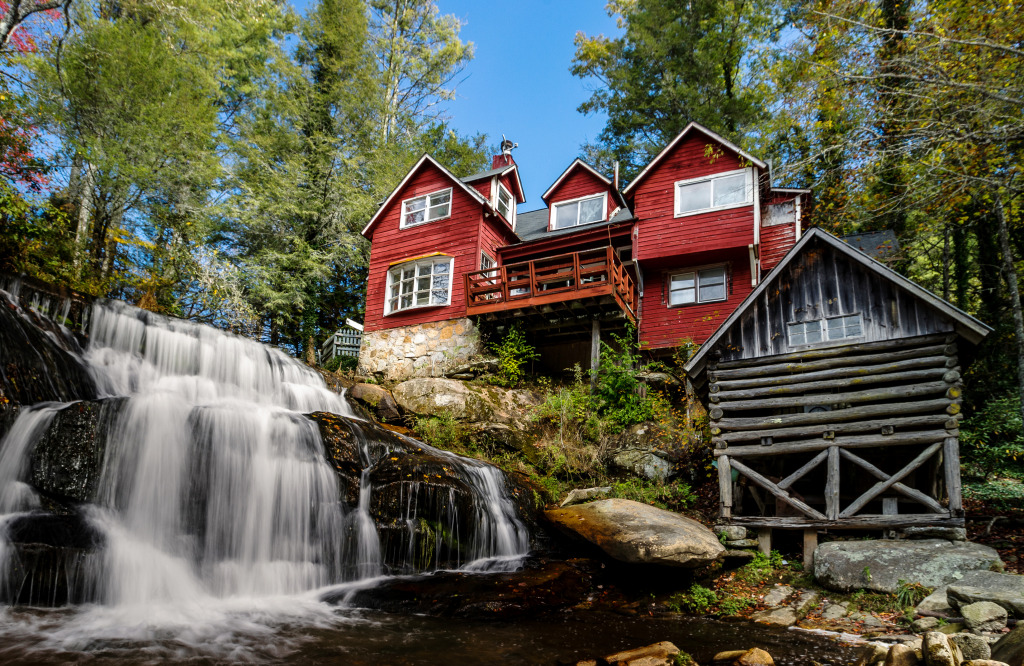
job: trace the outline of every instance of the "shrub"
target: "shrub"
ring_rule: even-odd
[[[668,604],[671,609],[676,612],[686,612],[698,614],[706,614],[718,600],[717,594],[712,590],[697,584],[693,584],[690,588],[688,592],[675,595],[669,600]]]
[[[634,478],[612,484],[612,497],[628,499],[652,505],[663,509],[676,510],[685,509],[692,505],[696,498],[689,485],[677,480],[667,484],[652,482],[635,478]]]
[[[461,450],[461,446],[463,431],[461,424],[448,412],[441,412],[438,416],[422,417],[416,420],[414,430],[426,443],[436,448],[447,450]]]
[[[498,356],[499,365],[498,374],[494,379],[495,383],[509,388],[517,386],[521,383],[523,376],[523,366],[528,362],[538,357],[535,347],[528,343],[525,335],[517,325],[512,325],[502,339],[500,343],[491,345],[490,349]]]
[[[925,598],[933,592],[933,589],[916,582],[908,582],[903,579],[899,579],[896,595],[898,604],[904,608],[917,606]]]
[[[1024,429],[1022,425],[1019,398],[1009,395],[988,401],[969,418],[965,421],[961,430],[961,439],[965,469],[977,476],[981,476],[988,479],[1000,474],[1017,477],[1024,475]]]

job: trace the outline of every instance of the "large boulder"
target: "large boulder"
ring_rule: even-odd
[[[607,499],[547,511],[544,516],[562,531],[592,543],[616,560],[630,563],[662,565],[693,568],[711,563],[724,554],[724,547],[709,529],[695,521],[675,513],[626,499]]]
[[[672,475],[672,464],[652,451],[641,449],[625,449],[617,452],[613,455],[612,462],[614,466],[646,479],[660,482],[665,480]]]
[[[401,416],[398,405],[393,395],[383,387],[371,384],[356,383],[348,393],[349,397],[370,409],[377,419],[384,422],[396,422]]]
[[[113,418],[124,401],[120,397],[101,401],[72,403],[55,414],[47,430],[37,442],[30,455],[30,474],[33,487],[43,495],[43,499],[62,503],[93,502],[97,499],[108,433]]]
[[[824,543],[816,549],[814,557],[814,578],[824,587],[839,591],[849,591],[862,588],[888,593],[896,593],[900,580],[920,583],[931,588],[951,583],[968,572],[1003,567],[998,553],[990,547],[968,542],[952,542],[944,540],[925,540],[905,541],[877,540],[873,541],[847,541]]]
[[[951,583],[947,590],[947,598],[950,604],[958,607],[983,601],[993,602],[1004,608],[1011,617],[1024,618],[1024,576],[1014,574],[985,571]]]
[[[979,632],[997,632],[1006,627],[1007,614],[1005,609],[997,604],[987,601],[981,601],[975,603],[963,605],[960,610],[964,618],[964,622],[968,629]]]
[[[991,659],[1004,662],[1010,666],[1024,666],[1024,624],[1020,624],[992,645],[991,650]]]
[[[404,410],[418,416],[438,416],[446,414],[459,421],[478,423],[499,423],[524,428],[530,426],[530,408],[539,404],[539,396],[527,390],[512,390],[491,386],[482,386],[445,378],[417,378],[400,383],[394,390],[394,398]]]

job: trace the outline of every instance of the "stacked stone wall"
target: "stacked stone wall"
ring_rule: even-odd
[[[473,322],[468,317],[367,332],[363,334],[358,373],[394,381],[402,381],[416,377],[434,377],[441,376],[450,369],[466,362],[481,351],[479,333]]]

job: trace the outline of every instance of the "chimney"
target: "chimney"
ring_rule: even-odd
[[[493,169],[514,165],[515,162],[511,154],[512,149],[518,147],[518,144],[506,139],[503,133],[500,147],[502,152],[498,155],[493,155],[492,166]]]

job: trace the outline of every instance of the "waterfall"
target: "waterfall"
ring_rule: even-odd
[[[89,344],[81,357],[112,416],[96,427],[103,446],[97,493],[81,511],[89,525],[103,536],[103,545],[83,558],[85,598],[108,607],[142,608],[161,604],[184,608],[212,600],[297,595],[342,582],[433,568],[450,561],[467,568],[501,567],[527,553],[529,537],[507,494],[501,473],[494,467],[393,436],[385,442],[374,425],[359,421],[342,395],[328,390],[319,374],[276,349],[210,327],[164,317],[117,302],[95,302],[89,315]],[[55,415],[71,403],[49,403],[23,409],[0,446],[0,567],[0,589],[19,585],[10,572],[17,548],[3,537],[9,517],[40,510],[40,502],[28,481],[30,458]],[[450,467],[459,487],[438,479],[392,482],[389,492],[408,500],[397,520],[406,531],[407,552],[396,560],[383,545],[375,507],[383,500],[372,480],[382,466],[403,456],[430,456]],[[315,412],[333,413],[354,438],[360,468],[354,506],[344,501],[346,480],[331,466],[318,423],[306,415]],[[438,556],[417,560],[416,551],[434,548]],[[418,498],[427,497],[439,519],[432,518]]]

